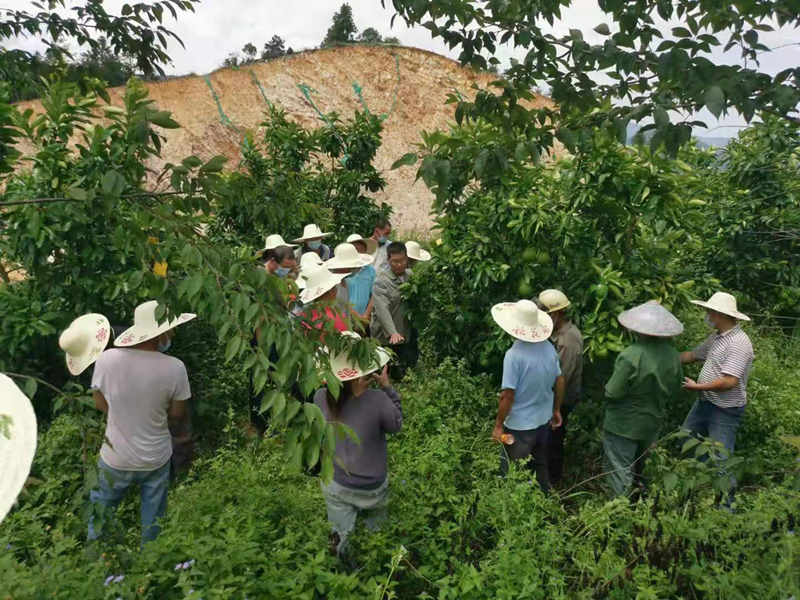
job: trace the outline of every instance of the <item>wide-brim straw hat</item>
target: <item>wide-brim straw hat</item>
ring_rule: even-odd
[[[352,234],[346,238],[346,243],[360,242],[364,243],[366,246],[367,253],[374,257],[379,247],[378,241],[371,238],[364,238],[357,234]]]
[[[318,239],[325,238],[333,234],[330,232],[322,232],[319,227],[315,224],[310,224],[305,226],[302,236],[293,240],[293,241],[298,242],[304,242],[308,240]]]
[[[352,244],[348,243],[343,243],[336,247],[333,257],[324,263],[328,269],[357,269],[362,268],[373,263],[375,258],[372,254],[360,254]]]
[[[549,339],[553,329],[552,319],[547,313],[539,310],[535,303],[529,300],[521,300],[516,303],[501,303],[494,306],[491,311],[493,319],[502,329],[517,339],[528,342],[539,342]]]
[[[544,306],[547,313],[552,313],[567,308],[571,303],[564,293],[555,289],[549,289],[540,293],[538,297],[539,302]]]
[[[66,365],[72,375],[79,375],[97,360],[107,346],[112,334],[111,326],[107,318],[100,314],[91,313],[75,319],[59,338],[59,345],[66,354]]]
[[[319,255],[314,252],[308,252],[303,254],[300,260],[300,266],[299,273],[296,280],[296,283],[299,289],[305,289],[306,285],[308,271],[312,270],[316,267],[323,265],[323,262]]]
[[[737,310],[737,301],[733,295],[723,292],[716,292],[707,302],[694,300],[690,302],[696,305],[722,313],[740,320],[748,321],[752,320],[748,316],[742,313]]]
[[[305,288],[301,294],[300,299],[304,304],[308,303],[318,298],[341,283],[341,281],[347,277],[347,274],[333,274],[327,267],[327,263],[324,265],[307,267],[303,275],[305,282]]]
[[[431,254],[428,252],[422,249],[418,243],[414,241],[409,241],[405,243],[406,251],[408,258],[419,261],[425,262],[431,260]]]
[[[373,363],[370,367],[363,369],[355,362],[351,360],[348,351],[342,351],[330,359],[331,370],[336,378],[342,382],[356,379],[370,374],[381,369],[388,363],[391,358],[389,352],[384,349],[379,347],[377,350],[378,355],[377,362]],[[360,336],[354,332],[346,331],[341,334],[350,337],[360,339]]]
[[[266,237],[264,249],[263,248],[257,252],[256,256],[260,256],[269,250],[273,250],[277,248],[282,246],[286,246],[291,248],[295,248],[298,246],[295,244],[291,244],[285,242],[281,235],[277,234],[273,234]]]
[[[157,337],[170,330],[195,318],[195,313],[184,313],[171,321],[166,321],[161,324],[156,320],[155,313],[158,301],[149,301],[140,305],[135,309],[134,318],[134,325],[117,337],[115,341],[115,347],[130,347]]]
[[[0,374],[0,522],[4,519],[15,502],[29,475],[37,444],[37,422],[35,413],[29,399],[8,376]]]
[[[668,310],[655,301],[651,301],[623,312],[618,317],[620,324],[631,331],[653,337],[673,337],[681,334],[684,330],[683,324]]]

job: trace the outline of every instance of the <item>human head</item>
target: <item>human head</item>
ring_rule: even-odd
[[[387,251],[388,260],[392,271],[395,275],[402,275],[408,267],[408,259],[405,245],[401,242],[395,242],[390,243],[388,246]]]
[[[312,250],[316,251],[321,247],[322,243],[322,237],[317,237],[319,238],[314,238],[308,239],[304,241],[304,246]]]
[[[338,292],[338,284],[337,284],[317,298],[317,301],[322,302],[332,302],[336,300]]]
[[[715,329],[723,332],[729,330],[737,324],[737,319],[734,317],[714,310],[706,307],[706,322]]]
[[[296,259],[293,249],[288,246],[280,246],[267,252],[266,255],[265,267],[270,274],[275,274],[281,277],[285,277],[292,269],[296,268]]]
[[[382,243],[388,242],[388,237],[392,231],[392,227],[390,222],[384,217],[380,217],[375,221],[375,225],[372,238],[378,240]]]
[[[352,243],[358,252],[358,253],[362,254],[366,254],[367,252],[367,246],[365,242],[361,241],[354,241],[350,243]]]

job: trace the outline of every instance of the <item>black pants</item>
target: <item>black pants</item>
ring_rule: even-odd
[[[390,374],[393,381],[400,381],[404,376],[408,368],[416,366],[419,358],[418,334],[417,330],[411,330],[410,339],[403,343],[395,345],[388,345],[386,346],[397,355],[397,364],[390,367]]]
[[[553,485],[558,484],[562,478],[564,466],[564,442],[570,414],[575,406],[563,406],[561,410],[562,419],[562,423],[561,427],[551,431],[549,445],[548,459],[550,480]]]
[[[545,495],[549,495],[551,488],[548,459],[548,445],[551,431],[549,422],[533,430],[518,431],[504,427],[504,432],[514,435],[514,443],[510,445],[502,445],[500,459],[500,473],[504,478],[509,468],[509,461],[530,458],[527,464],[527,468],[534,472],[539,485]]]

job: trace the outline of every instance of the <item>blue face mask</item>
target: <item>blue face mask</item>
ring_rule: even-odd
[[[714,329],[716,328],[709,315],[707,313],[704,318],[704,321],[706,325],[710,328]]]
[[[171,338],[167,338],[166,342],[161,342],[163,341],[159,340],[158,351],[162,353],[166,353],[169,349],[171,345]]]
[[[275,275],[282,279],[286,277],[290,272],[292,268],[284,267],[278,267],[275,271]]]
[[[307,243],[308,247],[313,250],[318,250],[321,246],[321,241],[310,241],[308,242]]]
[[[383,235],[381,235],[378,239],[378,240],[381,245],[385,245],[388,241],[388,240],[387,236]]]

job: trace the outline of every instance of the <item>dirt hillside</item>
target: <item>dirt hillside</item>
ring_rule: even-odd
[[[486,86],[495,76],[463,68],[457,62],[431,52],[412,48],[355,45],[301,53],[240,69],[219,69],[209,76],[225,113],[242,130],[255,130],[261,121],[265,104],[250,75],[250,68],[256,74],[270,100],[281,106],[303,125],[313,125],[319,122],[317,115],[298,89],[298,84],[305,84],[315,91],[312,97],[323,112],[336,111],[343,118],[349,118],[361,105],[352,85],[356,81],[363,89],[363,96],[371,111],[384,114],[391,109],[394,94],[397,89],[397,104],[385,127],[382,146],[377,157],[377,168],[383,171],[388,183],[386,190],[375,198],[393,205],[395,227],[403,230],[429,229],[431,196],[421,181],[414,184],[415,169],[411,168],[389,171],[391,164],[406,152],[412,151],[420,131],[446,127],[453,117],[453,107],[445,104],[447,94],[455,89],[470,95],[472,83]],[[168,140],[162,151],[162,161],[151,166],[158,169],[164,162],[179,162],[182,158],[194,154],[205,160],[217,154],[224,154],[230,158],[229,168],[236,168],[240,157],[240,137],[221,123],[217,106],[203,76],[190,76],[148,84],[152,98],[160,109],[171,111],[183,128],[166,132]],[[118,99],[122,88],[115,88],[111,96]],[[398,80],[395,54],[399,59],[400,82]],[[37,102],[22,104],[36,109]],[[551,101],[541,96],[542,103]]]

